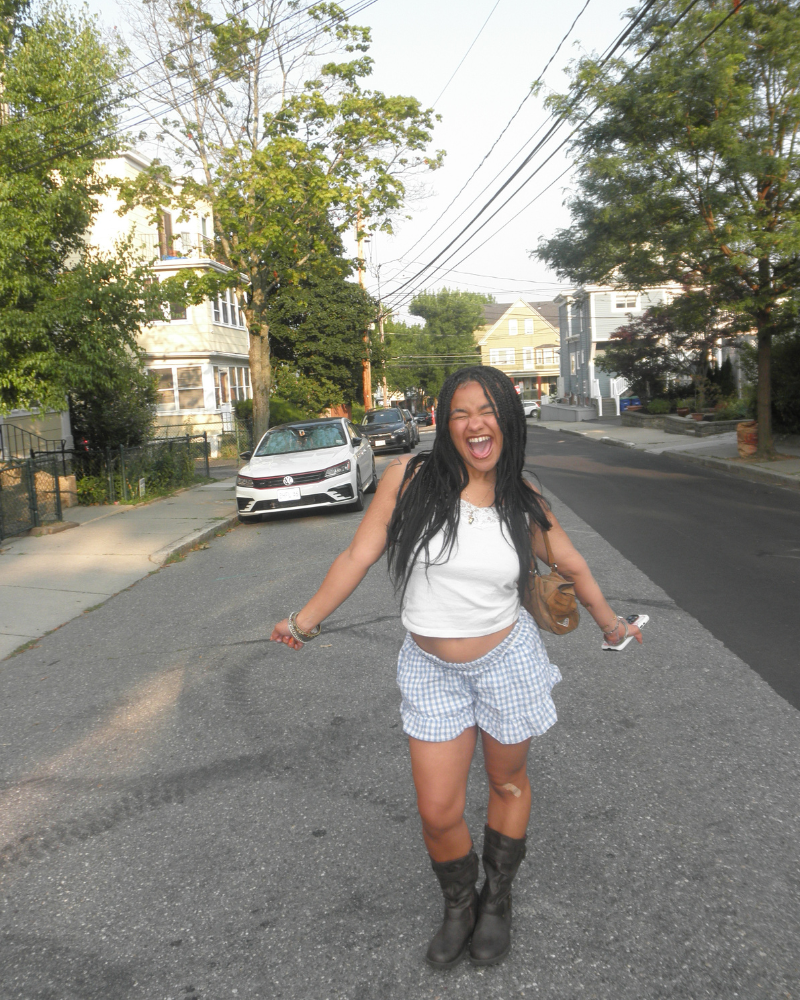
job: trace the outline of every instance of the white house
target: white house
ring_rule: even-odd
[[[167,433],[176,434],[208,432],[215,450],[219,433],[230,428],[232,402],[252,397],[248,359],[248,335],[243,314],[230,289],[223,298],[176,310],[165,303],[163,321],[151,324],[140,332],[139,342],[145,354],[147,368],[155,374],[158,382],[157,422]],[[140,206],[121,216],[117,213],[120,203],[113,189],[103,198],[88,238],[100,251],[113,254],[116,243],[123,237],[131,234],[136,252],[152,262],[158,280],[188,271],[214,271],[227,274],[231,269],[212,258],[213,217],[210,207],[199,202],[187,221],[178,221],[179,210],[162,213],[162,235]],[[98,165],[104,176],[132,179],[150,163],[148,159],[131,151]]]

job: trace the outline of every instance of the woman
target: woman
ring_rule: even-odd
[[[389,569],[402,596],[402,621],[408,631],[398,662],[402,723],[409,740],[412,770],[424,839],[445,900],[444,921],[428,947],[427,962],[437,967],[452,967],[469,951],[472,962],[483,966],[499,962],[510,949],[511,884],[523,857],[532,796],[525,766],[532,736],[544,733],[557,720],[550,689],[562,678],[548,657],[534,621],[519,603],[534,551],[545,560],[544,530],[561,574],[574,582],[576,594],[610,643],[621,642],[631,631],[641,643],[641,632],[613,613],[587,567],[539,493],[522,477],[527,429],[521,403],[508,377],[490,366],[462,369],[444,381],[437,410],[437,434],[432,452],[396,462],[388,468],[350,546],[333,563],[319,590],[301,610],[276,625],[271,637],[296,649],[319,633],[319,626],[354,590],[387,548]],[[479,864],[464,817],[468,772],[479,733],[490,787],[483,847],[485,882],[478,896]]]

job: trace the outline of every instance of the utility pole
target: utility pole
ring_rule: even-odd
[[[371,364],[369,356],[369,348],[370,340],[368,327],[364,335],[364,340],[366,347],[366,356],[362,363],[362,379],[364,403],[365,409],[370,409],[372,405],[372,393]],[[363,217],[360,207],[357,213],[356,227],[358,266],[358,278],[360,287],[366,291],[364,249],[364,240],[365,236],[362,223]]]
[[[381,345],[384,345],[384,324],[385,314],[383,308],[381,299],[380,278],[380,265],[377,265],[378,296],[379,312],[378,320],[379,324],[379,332]],[[382,383],[383,399],[383,406],[388,407],[388,389],[385,371],[385,360],[384,362]]]

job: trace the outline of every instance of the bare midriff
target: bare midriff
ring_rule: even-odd
[[[516,622],[503,629],[483,636],[450,638],[425,636],[411,633],[412,638],[422,650],[447,662],[456,663],[468,663],[480,658],[488,653],[503,641],[511,632],[515,626]]]

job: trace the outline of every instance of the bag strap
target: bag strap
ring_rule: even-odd
[[[552,570],[557,568],[554,562],[551,548],[549,540],[549,532],[540,529],[542,534],[546,550],[547,560],[548,567]],[[535,576],[538,572],[537,558],[535,550],[535,545],[532,545],[532,556],[533,558],[532,569]],[[535,543],[536,526],[534,526],[531,533],[533,543]]]

